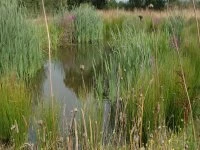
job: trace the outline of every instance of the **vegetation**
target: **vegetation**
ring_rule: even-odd
[[[96,41],[99,41],[103,39],[103,23],[100,17],[97,13],[94,8],[89,6],[90,5],[81,5],[81,6],[74,10],[74,12],[72,16],[71,17],[72,20],[74,20],[75,34],[75,38],[77,42],[82,43],[92,43]]]
[[[6,143],[14,144],[16,148],[17,147],[21,146],[27,139],[27,134],[29,126],[29,120],[31,109],[31,98],[29,92],[26,88],[23,82],[16,82],[16,80],[14,76],[13,77],[1,79],[0,84],[0,114],[1,118],[0,123],[0,140]]]
[[[83,1],[66,1],[77,6],[71,10],[54,15],[48,19],[51,42],[50,48],[55,52],[62,48],[60,56],[63,62],[70,60],[67,64],[59,62],[68,74],[63,82],[83,100],[79,108],[72,108],[71,114],[66,116],[66,110],[61,108],[62,104],[56,102],[56,97],[52,97],[53,105],[36,94],[29,84],[37,74],[44,64],[43,49],[47,49],[46,26],[41,18],[29,18],[24,14],[25,6],[29,9],[28,2],[33,3],[35,1],[21,1],[9,0],[2,0],[0,5],[0,57],[0,143],[8,148],[18,149],[22,148],[37,149],[80,149],[138,149],[143,148],[152,149],[199,149],[200,145],[198,138],[198,125],[200,114],[199,90],[200,82],[200,59],[198,35],[196,26],[197,20],[189,16],[179,15],[170,14],[170,12],[155,12],[151,10],[130,12],[120,10],[97,11],[93,6],[86,4],[78,4]],[[133,7],[145,7],[151,3],[158,8],[162,7],[164,1],[146,1],[142,4],[138,1],[132,1]],[[31,141],[29,136],[31,128],[34,128],[35,137]],[[56,10],[63,9],[59,5],[63,6],[65,1],[58,1]],[[46,7],[53,11],[51,8],[54,1],[46,1],[50,4],[45,3]],[[62,51],[69,51],[70,55],[62,55]],[[75,69],[75,75],[71,74],[70,69]],[[99,6],[101,1],[95,1]],[[42,91],[42,86],[37,88]],[[51,50],[48,54],[51,58]],[[36,6],[40,5],[38,0]],[[76,46],[78,50],[73,49]]]
[[[17,77],[24,78],[30,78],[34,76],[37,70],[41,68],[42,62],[43,54],[40,48],[40,41],[39,41],[37,29],[28,22],[25,18],[22,8],[17,6],[17,4],[15,0],[2,0],[0,3],[0,14],[1,12],[0,21],[0,26],[1,30],[0,37],[0,72],[1,76],[6,74],[6,75],[10,73],[15,73]]]
[[[35,13],[39,15],[40,13],[41,15],[42,9],[41,0],[17,0],[19,6],[21,6],[27,8],[29,12],[33,13],[34,15]],[[69,0],[45,0],[44,3],[45,1],[46,11],[49,13],[57,13],[63,9],[67,7],[68,1]]]

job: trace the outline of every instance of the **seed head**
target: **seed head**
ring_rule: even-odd
[[[80,65],[80,70],[83,71],[85,70],[85,66],[84,65]]]

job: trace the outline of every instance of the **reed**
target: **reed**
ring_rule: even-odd
[[[38,35],[37,28],[33,26],[30,22],[26,21],[26,16],[23,12],[23,8],[19,7],[18,6],[16,1],[14,0],[2,0],[0,3],[0,29],[1,27],[0,35],[0,66],[0,75],[7,74],[10,72],[15,72],[18,77],[26,79],[29,78],[33,77],[38,69],[41,68],[43,58],[43,54],[40,47],[40,41],[38,37]]]
[[[189,123],[189,108],[185,91],[185,86],[190,87],[197,85],[192,81],[194,76],[198,84],[199,71],[194,70],[198,55],[197,48],[198,43],[197,39],[192,40],[187,42],[194,42],[196,48],[188,47],[180,50],[180,54],[178,56],[175,43],[180,47],[188,45],[188,43],[186,44],[186,34],[196,37],[186,26],[185,20],[180,16],[178,17],[172,17],[161,21],[156,30],[148,30],[149,23],[142,22],[141,28],[137,28],[140,22],[133,24],[130,19],[123,21],[122,29],[112,33],[112,39],[110,43],[112,49],[112,53],[103,53],[101,57],[102,59],[101,69],[99,71],[96,67],[95,72],[97,97],[103,100],[104,90],[108,88],[107,93],[108,98],[112,103],[114,110],[117,109],[116,103],[119,96],[122,100],[122,107],[126,110],[121,112],[121,113],[125,112],[127,119],[125,130],[127,130],[127,135],[133,136],[134,135],[139,136],[140,140],[139,145],[141,144],[141,138],[144,143],[148,141],[150,133],[162,124],[175,131],[178,131]],[[193,90],[189,90],[189,95],[193,97],[191,100],[191,105],[199,94],[195,94]],[[183,81],[183,76],[180,69],[179,57],[181,57],[185,78]],[[141,95],[145,96],[142,103],[141,101]],[[120,78],[120,85],[118,85],[118,78]],[[186,29],[189,33],[184,34]],[[192,55],[196,52],[197,56]],[[175,31],[176,37],[173,37]],[[105,80],[107,85],[105,88]],[[120,89],[118,94],[118,88]],[[134,124],[138,124],[135,127]]]
[[[75,38],[78,43],[92,43],[97,42],[103,40],[103,22],[99,15],[92,6],[85,4],[81,5],[80,6],[80,7],[74,9],[72,13],[73,14],[72,19],[74,20],[75,34]]]

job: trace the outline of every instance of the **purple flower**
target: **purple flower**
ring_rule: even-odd
[[[74,15],[69,15],[68,18],[69,20],[74,21],[76,18],[76,16]]]

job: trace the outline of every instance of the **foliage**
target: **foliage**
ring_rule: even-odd
[[[151,4],[153,4],[153,7],[156,9],[160,9],[164,8],[166,1],[164,0],[129,0],[129,4],[132,8],[136,7],[139,8],[144,7],[142,8],[147,7]]]
[[[42,52],[40,48],[40,41],[38,37],[37,30],[37,29],[24,19],[24,15],[21,8],[17,6],[16,2],[13,0],[2,0],[0,3],[0,30],[1,28],[0,35],[0,74],[8,74],[11,72],[15,72],[18,77],[23,78],[29,78],[34,76],[37,70],[41,67],[42,63],[43,56]]]
[[[97,8],[100,9],[104,8],[106,4],[106,0],[68,0],[68,8],[71,9],[74,7],[80,6],[80,4],[86,3],[90,3],[91,4]]]
[[[49,13],[59,12],[62,9],[67,7],[67,1],[69,0],[44,0],[45,6],[46,11]],[[42,11],[42,4],[41,0],[17,0],[20,7],[21,6],[22,6],[28,9],[29,12],[34,12],[32,13],[40,14]]]

